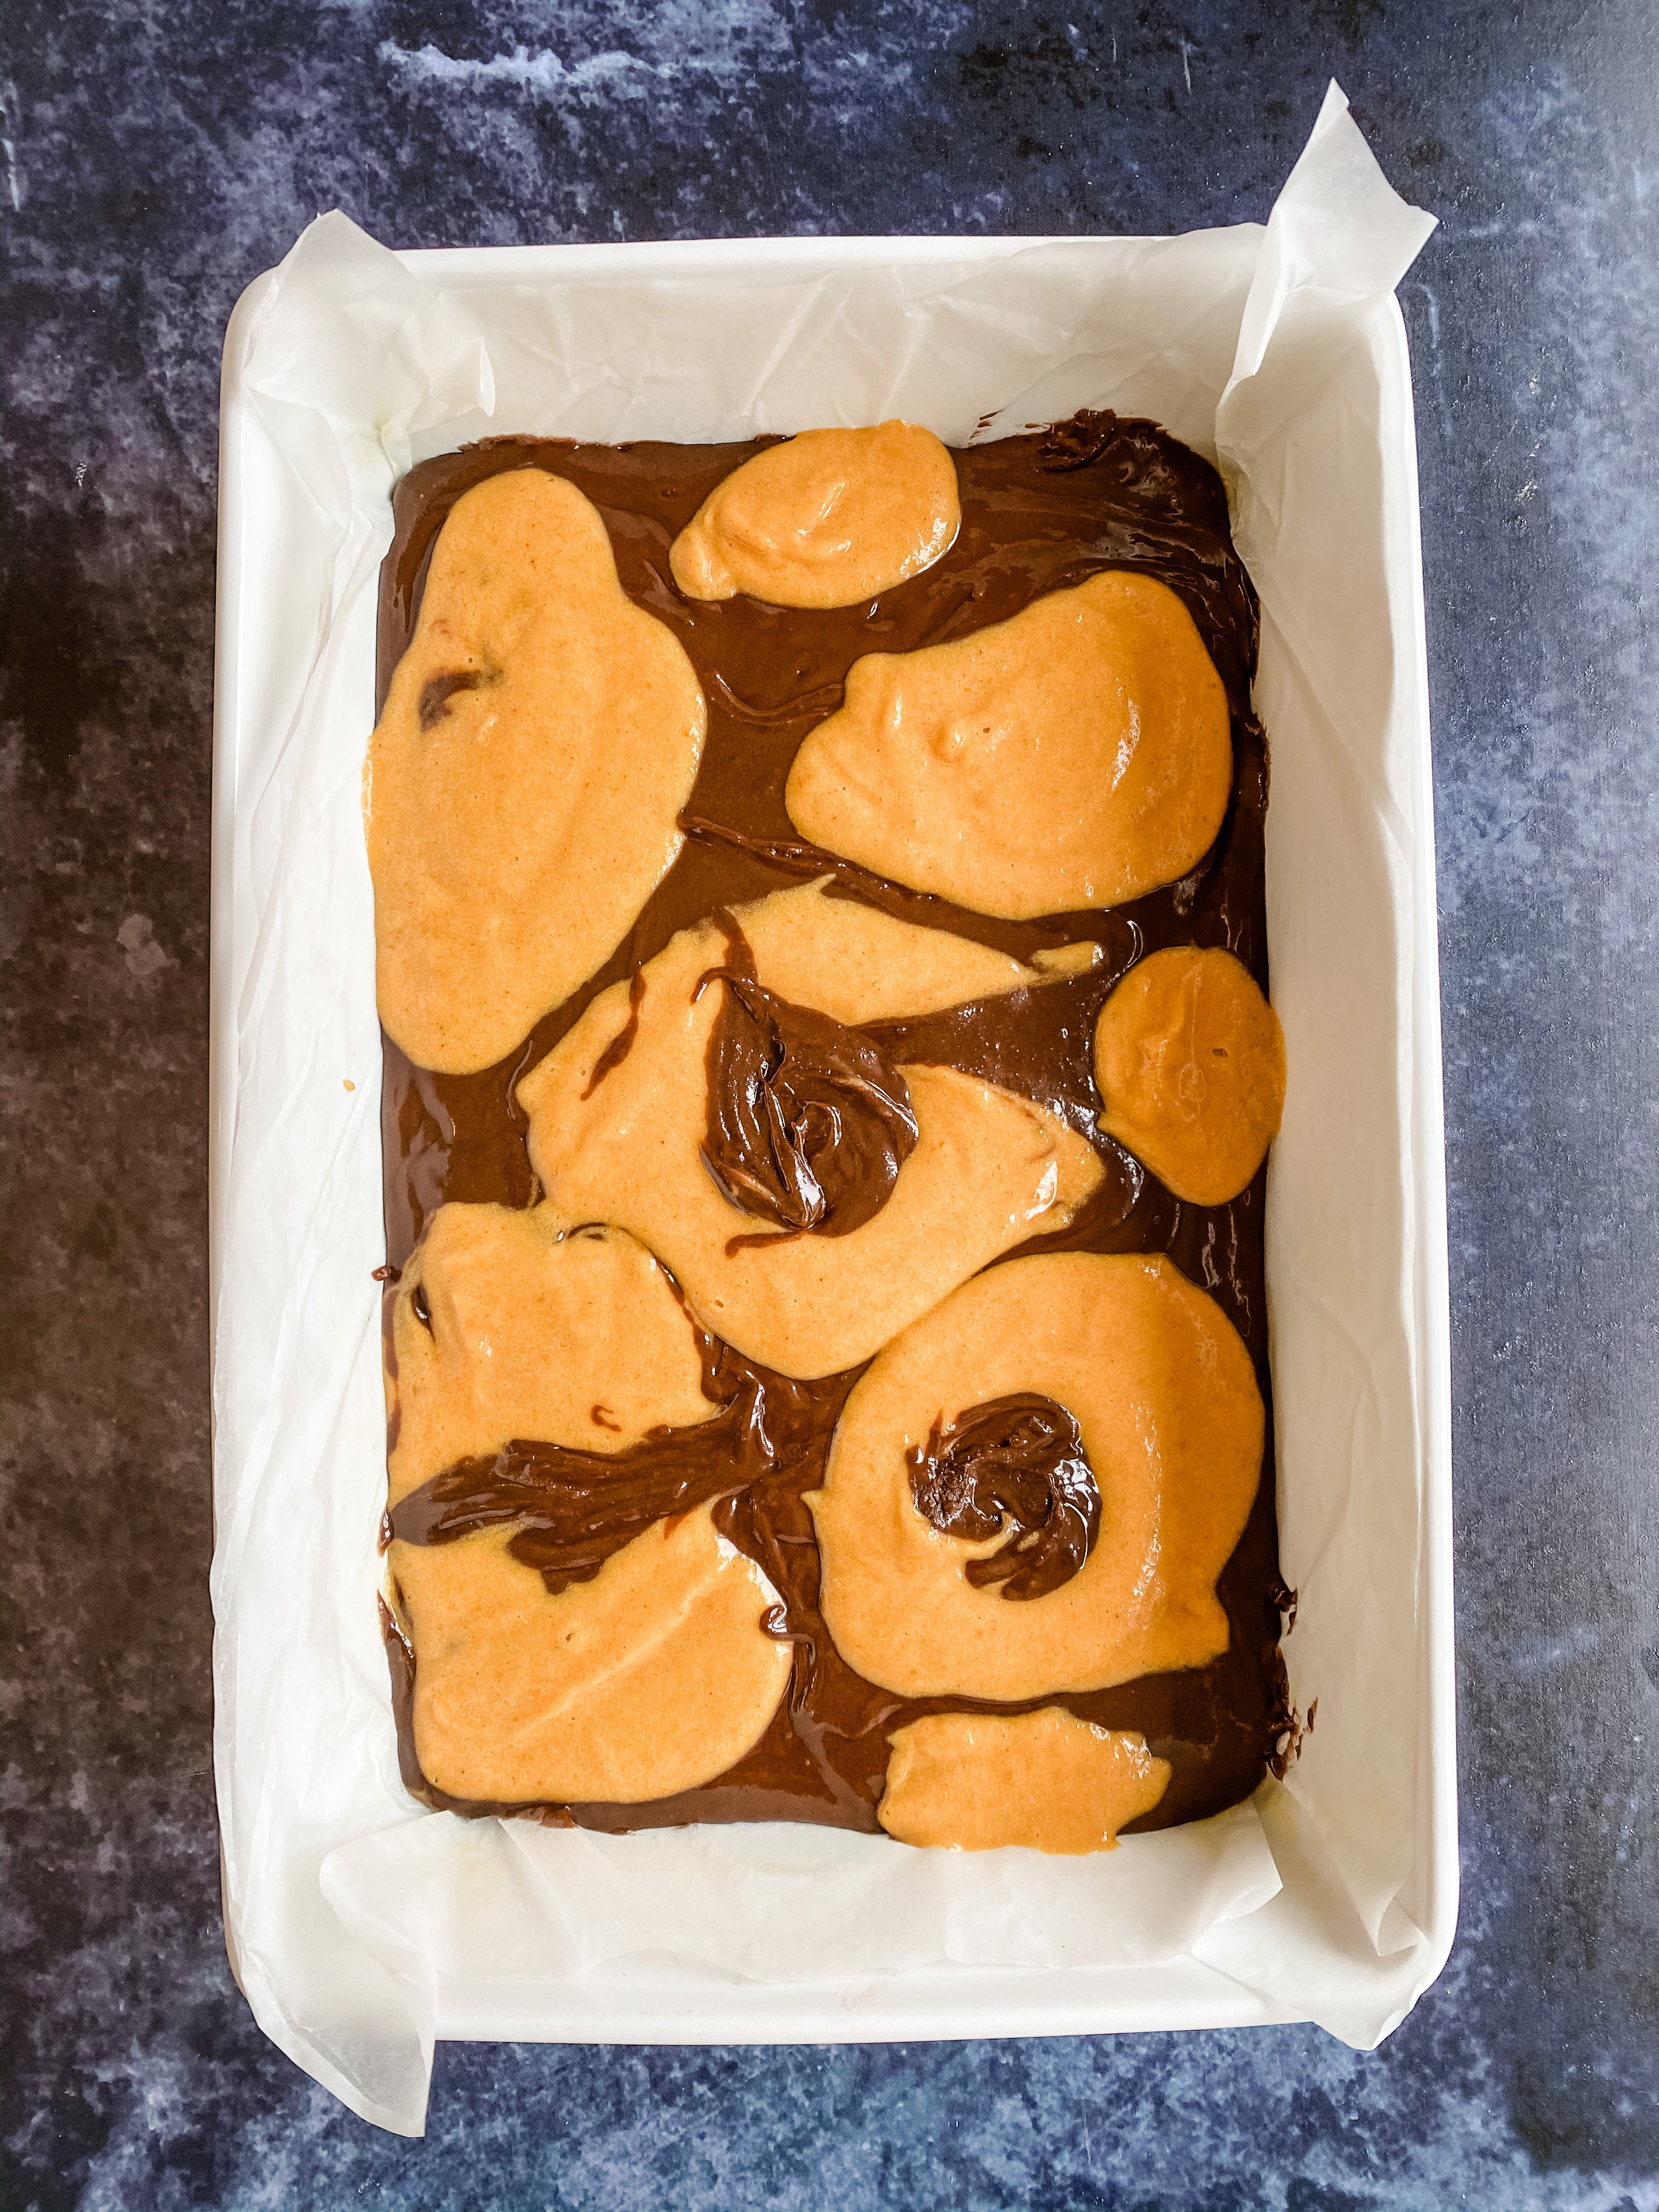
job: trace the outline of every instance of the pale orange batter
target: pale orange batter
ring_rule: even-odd
[[[953,544],[961,521],[956,473],[951,453],[931,432],[895,419],[872,428],[811,430],[763,451],[725,478],[674,542],[669,559],[677,586],[688,598],[723,600],[740,592],[776,605],[810,609],[839,608],[870,599],[933,565]]]
[[[363,814],[375,899],[378,1005],[382,1025],[416,1065],[449,1073],[491,1066],[608,958],[682,846],[677,818],[691,790],[704,741],[707,708],[689,659],[671,632],[624,595],[599,511],[570,483],[534,468],[490,477],[457,501],[436,543],[414,636],[398,666],[363,768]]]
[[[1134,966],[1110,995],[1097,1020],[1094,1044],[1096,1079],[1105,1104],[1098,1125],[1145,1162],[1176,1196],[1202,1206],[1221,1206],[1243,1190],[1259,1168],[1280,1124],[1286,1083],[1285,1043],[1278,1018],[1243,963],[1224,951],[1179,946],[1152,953]]]
[[[956,1694],[1010,1701],[1109,1687],[1141,1674],[1200,1665],[1228,1648],[1229,1628],[1215,1583],[1243,1532],[1257,1488],[1264,1438],[1264,1409],[1248,1352],[1218,1307],[1162,1257],[1058,1253],[1011,1261],[969,1281],[891,1343],[854,1389],[836,1431],[823,1489],[809,1496],[823,1560],[822,1608],[840,1652],[866,1679],[908,1696]],[[924,1518],[913,1497],[906,1455],[967,1407],[1017,1392],[1041,1392],[1077,1420],[1102,1501],[1098,1538],[1080,1571],[1048,1595],[1015,1601],[969,1582],[966,1566],[998,1547],[1000,1536],[972,1543],[941,1532]]]
[[[906,1843],[976,1851],[1014,1844],[1053,1854],[1078,1855],[1115,1848],[1119,1828],[1155,1808],[1169,1785],[1172,1767],[1150,1753],[1139,1733],[1106,1730],[1053,1707],[1018,1716],[945,1714],[926,1717],[894,1731],[885,1787],[877,1814],[886,1832]]]
[[[796,757],[785,792],[790,817],[804,836],[881,875],[989,915],[1020,919],[1121,903],[1182,876],[1213,842],[1225,811],[1232,775],[1226,692],[1186,607],[1167,586],[1143,575],[1112,571],[1038,599],[1012,619],[908,654],[869,654],[852,666],[842,708],[809,732]]]

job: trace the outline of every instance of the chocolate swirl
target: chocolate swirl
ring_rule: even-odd
[[[883,1207],[919,1134],[906,1081],[882,1048],[868,1036],[813,1009],[793,1005],[760,986],[748,941],[728,914],[717,917],[727,937],[727,962],[699,978],[698,994],[717,980],[726,987],[708,1048],[708,1124],[702,1156],[719,1189],[734,1206],[793,1234],[845,1235],[865,1224]],[[728,1250],[768,1238],[738,1237]]]
[[[419,724],[422,731],[428,731],[448,716],[450,710],[448,702],[455,692],[480,688],[488,681],[483,673],[472,671],[457,671],[441,673],[428,679],[422,689],[418,706]]]
[[[1111,447],[1119,435],[1118,418],[1114,411],[1083,410],[1067,420],[1050,425],[1039,441],[1036,466],[1048,474],[1079,469],[1098,461]]]
[[[718,1410],[696,1425],[655,1428],[634,1446],[605,1454],[540,1440],[512,1439],[495,1453],[459,1461],[402,1498],[386,1515],[383,1540],[439,1546],[483,1529],[514,1524],[510,1555],[540,1573],[550,1595],[594,1577],[609,1559],[653,1523],[752,1489],[773,1470],[787,1468],[825,1447],[839,1404],[820,1404],[821,1393],[739,1358],[685,1308],[702,1363],[702,1392]],[[610,1427],[602,1402],[591,1409],[596,1426]],[[684,1305],[679,1286],[669,1276],[669,1286]]]
[[[591,1097],[606,1077],[626,1060],[636,1039],[641,1008],[647,988],[643,971],[636,969],[629,982],[629,1012],[623,1029],[599,1057],[587,1085],[580,1096],[584,1102]]]
[[[482,1529],[513,1523],[516,1528],[508,1547],[513,1558],[540,1572],[550,1595],[596,1576],[608,1559],[657,1521],[685,1513],[742,1487],[755,1479],[730,1412],[697,1427],[657,1431],[631,1449],[611,1455],[532,1441],[512,1440],[492,1456],[460,1461],[398,1502],[390,1513],[391,1534],[403,1541],[422,1545],[447,1543]]]
[[[994,1553],[967,1563],[966,1577],[976,1589],[1000,1584],[1005,1599],[1030,1599],[1053,1593],[1080,1571],[1098,1535],[1102,1501],[1076,1420],[1064,1407],[1042,1395],[1016,1393],[970,1407],[947,1426],[942,1415],[933,1423],[927,1445],[906,1453],[917,1510],[944,1534],[977,1542],[1007,1530],[1007,1540]]]
[[[633,1446],[609,1455],[543,1441],[513,1439],[495,1454],[459,1461],[400,1500],[389,1514],[390,1535],[416,1545],[443,1544],[485,1528],[513,1523],[512,1557],[539,1571],[550,1595],[596,1576],[606,1560],[651,1525],[744,1490],[794,1447],[800,1422],[799,1389],[758,1368],[740,1379],[732,1372],[726,1348],[698,1329],[704,1361],[704,1389],[720,1410],[697,1425],[658,1428]]]

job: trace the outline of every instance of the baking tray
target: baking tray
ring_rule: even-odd
[[[229,1954],[257,2016],[281,2046],[368,2118],[418,2133],[434,2038],[654,2042],[836,2041],[1204,2027],[1314,2019],[1362,2045],[1390,2031],[1444,1962],[1456,1914],[1448,1310],[1429,718],[1409,359],[1392,287],[1429,227],[1383,183],[1335,92],[1270,224],[1169,240],[791,240],[386,253],[332,216],[241,299],[224,349],[214,806],[210,1220],[216,1435],[216,1744]],[[679,1952],[647,1911],[632,1950],[557,1925],[533,1865],[488,1821],[465,1837],[402,1795],[370,1589],[383,1475],[372,1268],[383,1257],[372,959],[362,959],[368,872],[350,844],[362,744],[373,720],[374,575],[391,529],[383,492],[413,459],[504,429],[708,439],[907,412],[959,444],[989,411],[1011,430],[1088,404],[1152,415],[1221,463],[1264,613],[1256,702],[1273,748],[1267,867],[1270,961],[1292,1081],[1268,1187],[1268,1263],[1283,1565],[1302,1601],[1285,1656],[1300,1709],[1321,1703],[1300,1763],[1254,1804],[1274,1877],[1183,1941],[1073,1960],[1055,1934],[1034,1966],[974,1940],[935,1961],[755,1964]],[[758,1831],[730,1830],[665,1893],[706,1918],[790,1911],[792,1863]],[[962,1896],[983,1915],[1018,1914],[1019,1871]]]

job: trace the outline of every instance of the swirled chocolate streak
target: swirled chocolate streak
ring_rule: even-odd
[[[389,1513],[390,1534],[410,1543],[435,1544],[505,1523],[516,1528],[507,1548],[514,1558],[539,1572],[550,1595],[594,1577],[609,1558],[659,1519],[690,1511],[742,1486],[749,1478],[726,1424],[708,1424],[690,1431],[663,1431],[623,1453],[609,1455],[528,1440],[513,1440],[491,1457],[462,1460],[401,1500]]]
[[[599,1058],[587,1086],[582,1094],[584,1098],[591,1097],[607,1077],[627,1059],[637,1036],[641,1010],[647,988],[643,973],[636,971],[629,981],[628,1018],[623,1029]]]
[[[673,586],[668,548],[722,478],[769,441],[710,447],[496,440],[419,465],[396,488],[394,540],[381,574],[380,696],[410,634],[434,540],[454,500],[494,472],[529,466],[570,479],[600,510],[625,592],[670,629],[688,653],[708,704],[708,730],[680,854],[610,962],[493,1070],[461,1078],[417,1069],[387,1041],[382,1097],[388,1264],[402,1267],[433,1212],[447,1199],[526,1205],[536,1195],[514,1084],[567,1032],[600,990],[632,976],[681,929],[794,882],[830,877],[832,894],[988,945],[1027,962],[1085,939],[1103,948],[1097,965],[1060,981],[861,1034],[882,1066],[948,1064],[1041,1102],[1095,1143],[1107,1172],[1071,1227],[1017,1249],[1161,1252],[1216,1299],[1249,1349],[1270,1413],[1262,1475],[1248,1527],[1218,1584],[1231,1644],[1212,1665],[1044,1701],[1108,1729],[1139,1730],[1174,1778],[1143,1826],[1160,1827],[1212,1814],[1249,1794],[1286,1731],[1261,1236],[1265,1170],[1226,1206],[1182,1203],[1095,1126],[1094,1023],[1114,984],[1144,953],[1174,944],[1225,947],[1267,988],[1263,863],[1267,750],[1249,702],[1258,639],[1255,597],[1229,538],[1224,493],[1213,469],[1152,423],[1097,414],[956,453],[963,522],[953,548],[926,572],[858,608],[793,612],[745,598],[690,602]],[[995,921],[878,878],[799,839],[783,806],[784,781],[806,731],[838,707],[854,659],[947,641],[1016,615],[1036,598],[1110,568],[1143,570],[1173,588],[1189,611],[1229,695],[1233,761],[1231,799],[1218,840],[1188,877],[1126,906],[1024,921]],[[467,1527],[517,1522],[525,1557],[554,1577],[582,1573],[647,1521],[712,1499],[720,1533],[757,1562],[783,1600],[777,1632],[793,1643],[792,1687],[760,1743],[714,1784],[648,1806],[501,1807],[448,1800],[420,1774],[410,1725],[414,1658],[390,1614],[386,1622],[404,1780],[429,1802],[617,1830],[701,1820],[803,1819],[872,1830],[893,1729],[934,1712],[1033,1709],[896,1696],[862,1680],[838,1656],[818,1610],[818,1556],[804,1494],[821,1486],[830,1437],[857,1371],[810,1383],[785,1381],[708,1339],[704,1392],[725,1410],[702,1427],[605,1461],[531,1443],[447,1473],[411,1500],[398,1533],[439,1540]],[[1079,1516],[992,1486],[1009,1543],[983,1565],[1012,1563],[1003,1591],[1030,1574],[1069,1575]],[[839,1180],[809,1125],[798,1151],[824,1199],[822,1230],[853,1224],[864,1176],[883,1173],[878,1158]],[[727,1006],[752,1032],[732,1049],[732,1070],[798,1048],[776,1007],[726,988]],[[760,1179],[805,1212],[806,1175],[772,1153]],[[738,1149],[747,1174],[773,1115],[763,1095]],[[758,1210],[754,1187],[732,1176],[744,1210]]]
[[[787,1449],[800,1431],[806,1387],[750,1365],[692,1319],[701,1362],[702,1393],[721,1413],[693,1428],[659,1428],[621,1453],[602,1454],[536,1440],[512,1440],[492,1455],[459,1461],[401,1499],[387,1515],[386,1536],[421,1544],[445,1543],[487,1528],[514,1525],[511,1555],[539,1572],[550,1595],[595,1577],[608,1559],[653,1523],[745,1490]]]
[[[748,940],[728,913],[716,916],[728,939],[726,963],[699,979],[698,993],[717,981],[726,988],[708,1050],[708,1133],[701,1155],[718,1188],[734,1206],[795,1234],[847,1235],[864,1224],[883,1206],[920,1135],[907,1084],[879,1042],[815,1010],[793,1005],[760,985]],[[762,1238],[734,1236],[728,1252]]]
[[[1006,1533],[1006,1540],[994,1553],[966,1564],[966,1579],[975,1588],[1000,1586],[1004,1599],[1038,1598],[1059,1588],[1080,1571],[1100,1531],[1101,1498],[1077,1421],[1066,1408],[1046,1396],[1023,1392],[989,1401],[966,1410],[951,1423],[935,1419],[926,1443],[905,1454],[916,1509],[942,1534],[979,1542]]]

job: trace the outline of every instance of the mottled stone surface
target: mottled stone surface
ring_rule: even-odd
[[[1650,562],[1659,535],[1659,37],[1645,0],[1188,0],[1186,6],[796,0],[352,0],[12,2],[3,19],[9,589],[4,756],[6,1698],[3,2204],[8,2207],[1098,2207],[1163,2212],[1659,2205],[1659,1930],[1655,1876],[1659,1605],[1659,758]],[[1171,230],[1264,216],[1334,71],[1393,179],[1443,220],[1403,292],[1417,380],[1437,775],[1455,1353],[1464,1911],[1447,1975],[1379,2054],[1355,2056],[1316,2032],[782,2051],[442,2048],[424,2143],[396,2142],[350,2118],[264,2042],[232,1984],[222,1950],[210,1760],[205,1192],[208,820],[218,345],[236,294],[332,204],[393,245],[794,232]]]

